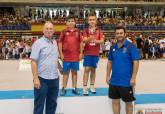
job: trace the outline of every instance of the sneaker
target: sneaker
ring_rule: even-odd
[[[67,91],[63,88],[61,90],[60,96],[65,96]]]
[[[90,90],[90,91],[92,94],[96,94],[96,91],[93,85],[91,85]]]
[[[83,90],[83,94],[84,96],[88,96],[88,91],[87,87],[84,87]]]
[[[80,94],[77,88],[73,88],[72,91],[72,93],[76,95],[80,95]]]

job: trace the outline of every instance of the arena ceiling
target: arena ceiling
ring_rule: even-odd
[[[151,5],[155,6],[156,5],[165,6],[165,1],[163,2],[141,2],[143,1],[137,2],[131,2],[111,1],[112,0],[104,1],[93,1],[95,0],[87,1],[82,0],[78,1],[64,0],[0,0],[0,6],[15,6],[20,5],[20,6],[24,5],[27,6],[25,5],[32,6],[78,6],[76,5],[89,6],[87,5],[92,6],[102,7],[105,6],[103,7],[112,6],[121,6],[130,5],[134,5],[138,6],[138,5],[142,6],[142,5],[146,6]]]

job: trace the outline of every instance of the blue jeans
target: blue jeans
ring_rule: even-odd
[[[46,109],[46,113],[44,114],[55,114],[57,105],[57,100],[59,88],[59,79],[52,79],[50,80],[41,78],[40,76],[39,78],[41,86],[40,89],[38,89],[34,88],[34,110],[33,114],[43,114],[43,111],[45,102],[46,102],[45,109]]]

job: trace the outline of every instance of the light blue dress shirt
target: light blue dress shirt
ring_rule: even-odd
[[[56,41],[53,41],[48,39],[43,36],[44,37],[42,37],[36,41],[35,42],[32,47],[32,50],[30,58],[36,60],[37,62],[38,76],[45,79],[57,79],[59,77],[58,70],[58,49]]]

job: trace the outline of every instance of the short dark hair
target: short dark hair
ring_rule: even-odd
[[[88,17],[93,16],[97,17],[96,16],[96,13],[94,12],[90,12],[88,15]]]
[[[76,17],[73,15],[71,15],[67,17],[67,21],[70,19],[72,19],[76,20]]]
[[[121,29],[125,30],[123,31],[126,32],[126,28],[124,26],[120,25],[115,27],[115,33],[116,31],[116,30]]]

